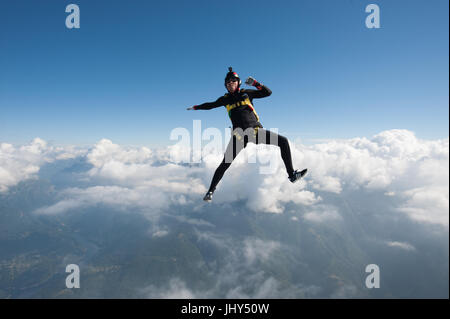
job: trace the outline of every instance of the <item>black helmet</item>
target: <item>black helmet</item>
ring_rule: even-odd
[[[229,71],[226,76],[225,79],[225,86],[226,88],[226,84],[228,80],[232,78],[236,78],[238,81],[238,88],[239,88],[241,84],[241,80],[238,75],[237,73],[232,70],[232,67],[228,67]]]

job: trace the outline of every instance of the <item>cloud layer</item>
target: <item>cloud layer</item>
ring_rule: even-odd
[[[320,222],[340,219],[339,209],[323,201],[320,192],[339,194],[345,191],[363,190],[368,192],[381,190],[388,197],[400,199],[397,211],[419,222],[448,226],[449,190],[449,156],[448,139],[431,141],[417,139],[412,132],[404,130],[392,130],[382,132],[371,139],[361,138],[331,141],[310,146],[290,143],[295,168],[309,168],[309,173],[303,182],[291,184],[288,179],[277,147],[249,145],[234,162],[220,183],[214,199],[215,204],[224,204],[244,199],[248,209],[256,212],[283,213],[289,204],[302,206],[306,212],[304,217],[311,221]],[[223,155],[219,152],[207,152],[198,166],[169,160],[184,157],[185,148],[174,145],[165,149],[151,150],[145,147],[129,148],[118,145],[106,139],[100,141],[90,149],[62,148],[53,147],[37,137],[28,145],[16,147],[6,143],[0,144],[0,192],[7,192],[8,188],[24,180],[36,177],[42,164],[82,156],[92,168],[85,172],[85,177],[93,186],[86,188],[67,188],[60,193],[60,201],[51,206],[40,208],[37,212],[41,214],[59,214],[76,207],[102,204],[120,207],[136,207],[143,211],[159,211],[171,205],[196,204],[208,187],[212,176]],[[248,163],[246,158],[269,158],[275,165],[275,172],[271,174],[260,174],[261,164]]]
[[[202,163],[184,163],[180,160],[191,152],[183,146],[175,145],[160,149],[121,146],[105,138],[89,148],[55,147],[40,139],[23,146],[0,143],[0,199],[7,197],[10,188],[19,194],[18,198],[28,197],[28,192],[21,194],[14,186],[31,179],[45,179],[47,184],[57,185],[46,199],[27,206],[36,220],[58,220],[97,240],[105,247],[105,238],[114,238],[115,231],[121,233],[112,247],[123,243],[127,255],[121,259],[121,253],[104,255],[112,265],[132,265],[133,256],[142,256],[148,265],[164,265],[165,277],[129,287],[129,294],[150,298],[297,298],[320,297],[343,298],[363,296],[367,293],[359,276],[364,274],[364,266],[373,259],[380,264],[386,277],[390,285],[384,292],[402,296],[405,283],[401,276],[417,276],[419,272],[439,264],[437,275],[433,278],[434,270],[420,278],[434,279],[432,286],[447,275],[439,271],[445,267],[445,244],[442,239],[448,238],[449,178],[448,139],[432,141],[418,140],[411,131],[399,130],[384,131],[370,139],[360,138],[333,141],[309,146],[290,143],[295,168],[308,168],[309,173],[303,181],[293,184],[289,182],[277,147],[249,145],[228,170],[214,195],[213,203],[207,205],[201,199],[223,154],[216,150],[205,150]],[[275,171],[265,174],[260,170],[264,163],[247,163],[247,158],[270,160]],[[433,293],[441,288],[430,288]],[[88,293],[101,293],[94,289]]]

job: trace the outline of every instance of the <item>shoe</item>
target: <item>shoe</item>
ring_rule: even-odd
[[[213,191],[212,193],[212,191],[208,191],[204,197],[203,200],[209,202],[212,200]]]
[[[306,175],[307,171],[307,169],[305,169],[301,171],[295,170],[293,174],[289,179],[292,183],[294,183],[299,180],[304,176]]]

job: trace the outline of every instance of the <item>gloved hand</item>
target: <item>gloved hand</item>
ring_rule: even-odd
[[[195,106],[187,108],[187,110],[195,110],[196,104]]]
[[[250,75],[245,82],[247,84],[255,87],[259,90],[262,89],[262,84],[261,84],[252,77]]]
[[[258,83],[253,77],[249,76],[245,82],[246,84],[251,86],[255,86],[256,83]]]

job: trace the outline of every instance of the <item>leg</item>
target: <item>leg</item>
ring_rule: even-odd
[[[286,137],[282,136],[268,130],[263,129],[259,127],[257,135],[257,144],[267,144],[279,146],[281,153],[282,158],[285,165],[286,171],[290,178],[293,176],[294,172],[292,161],[290,148],[288,140]]]
[[[243,148],[245,148],[247,143],[247,139],[242,140],[233,135],[228,145],[223,159],[219,166],[215,172],[208,192],[214,192],[218,183],[219,183],[223,176],[225,172],[230,166],[232,162]]]

